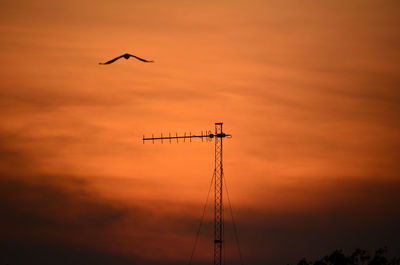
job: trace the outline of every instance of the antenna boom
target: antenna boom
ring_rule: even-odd
[[[225,138],[225,137],[229,138],[233,137],[229,134],[226,134],[221,132],[219,133],[214,134],[210,132],[208,134],[194,135],[186,135],[186,133],[183,135],[177,136],[179,135],[173,136],[162,136],[162,133],[160,137],[144,137],[144,135],[142,139],[144,144],[144,141],[152,141],[154,142],[156,140],[169,140],[176,139],[176,140],[180,139],[184,139],[201,138],[202,140],[205,138],[209,138],[211,139],[215,137],[216,138]]]

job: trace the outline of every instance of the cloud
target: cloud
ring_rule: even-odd
[[[42,242],[38,242],[27,239],[21,239],[5,242],[4,240],[0,241],[0,246],[2,250],[1,260],[5,264],[10,264],[21,265],[29,263],[34,264],[55,264],[66,265],[75,264],[79,265],[90,264],[98,265],[115,264],[119,265],[138,264],[144,264],[137,259],[131,259],[115,254],[89,248],[84,248],[62,243],[43,240]]]

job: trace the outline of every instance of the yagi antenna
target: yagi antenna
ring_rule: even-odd
[[[177,132],[173,137],[169,132],[168,137],[164,137],[161,133],[161,137],[156,137],[152,136],[147,138],[143,135],[143,143],[146,141],[152,141],[153,143],[159,139],[163,144],[163,140],[169,140],[171,144],[171,140],[176,139],[177,143],[181,138],[185,142],[187,138],[191,142],[193,138],[199,138],[203,141],[206,140],[206,142],[212,141],[212,139],[215,139],[215,152],[214,185],[214,196],[215,200],[214,211],[214,265],[221,265],[223,260],[223,213],[223,202],[222,198],[223,194],[223,165],[222,161],[223,147],[223,139],[233,137],[229,134],[225,134],[222,129],[223,122],[215,123],[215,133],[206,130],[204,134],[202,130],[200,135],[192,135],[190,131],[188,136],[186,132],[182,135],[178,136]]]
[[[171,136],[171,133],[168,133],[168,136],[163,136],[162,132],[159,137],[154,137],[153,133],[151,137],[147,137],[143,136],[142,141],[143,139],[143,143],[145,143],[145,141],[152,141],[153,145],[156,140],[160,140],[162,144],[164,140],[168,140],[170,144],[172,140],[175,139],[178,144],[179,140],[179,139],[183,139],[184,143],[186,139],[189,139],[191,143],[192,138],[200,138],[203,142],[205,138],[207,142],[208,141],[211,141],[213,137],[214,138],[224,138],[226,137],[229,138],[233,137],[229,134],[221,133],[223,132],[213,134],[211,131],[206,132],[204,135],[202,130],[200,135],[192,135],[190,131],[188,136],[185,131],[184,135],[178,135],[177,132],[175,136]]]

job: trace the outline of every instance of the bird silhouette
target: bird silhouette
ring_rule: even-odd
[[[152,61],[146,60],[144,59],[131,54],[126,53],[122,55],[115,58],[104,63],[98,63],[102,65],[110,64],[116,61],[121,58],[130,59],[128,58],[132,57],[139,60],[143,62],[150,63],[154,62]]]

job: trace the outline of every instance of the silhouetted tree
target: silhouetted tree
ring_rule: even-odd
[[[400,265],[400,258],[396,257],[389,260],[386,256],[387,252],[387,247],[377,249],[372,257],[366,250],[357,249],[350,255],[345,255],[342,250],[337,250],[319,260],[314,261],[310,261],[305,258],[301,259],[296,265]]]

